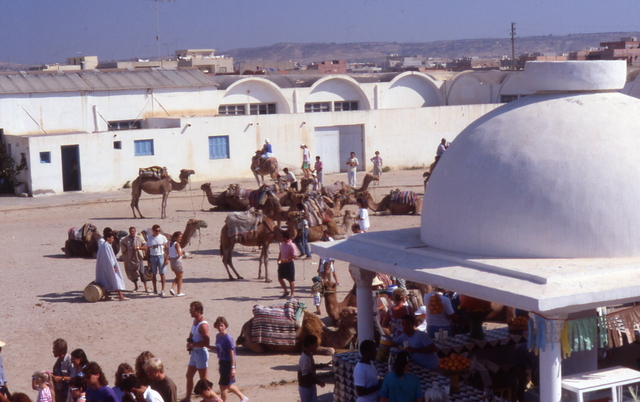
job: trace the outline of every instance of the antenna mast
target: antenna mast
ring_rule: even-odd
[[[511,25],[511,70],[514,71],[515,69],[515,22],[512,22]]]
[[[156,38],[155,36],[157,47],[157,54],[160,65],[161,68],[162,66],[161,49],[160,45],[159,26],[158,4],[160,2],[171,2],[176,0],[152,0],[155,4],[155,12],[156,34]]]

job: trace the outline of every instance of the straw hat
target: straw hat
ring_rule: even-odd
[[[372,287],[374,287],[384,285],[384,283],[377,277],[375,277],[372,282]]]

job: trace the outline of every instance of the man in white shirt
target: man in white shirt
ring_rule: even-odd
[[[162,233],[160,225],[156,224],[152,226],[152,235],[148,237],[146,246],[140,247],[140,249],[145,249],[149,250],[149,261],[152,273],[153,274],[152,281],[154,293],[158,293],[156,283],[156,275],[160,274],[161,288],[160,296],[164,298],[165,292],[165,274],[169,259],[168,248],[168,241]]]
[[[351,152],[350,154],[350,158],[347,160],[346,165],[348,166],[347,170],[348,176],[348,185],[352,187],[356,187],[356,176],[357,166],[359,165],[359,161],[358,160],[355,156],[355,152]]]
[[[379,391],[381,383],[378,379],[377,370],[374,361],[376,354],[376,350],[375,343],[371,340],[366,340],[361,343],[360,348],[361,359],[354,369],[353,378],[354,383],[358,397],[356,402],[378,402],[379,398]]]
[[[140,401],[141,398],[148,402],[164,402],[162,396],[156,391],[147,386],[142,385],[137,377],[133,376],[129,376],[124,379],[120,384],[120,389],[125,392],[129,392],[134,394],[136,396],[136,400]]]

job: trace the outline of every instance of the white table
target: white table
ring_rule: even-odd
[[[585,393],[608,389],[611,389],[611,400],[614,402],[622,402],[622,386],[634,383],[640,383],[640,371],[617,366],[612,368],[562,377],[562,388],[577,394],[577,402],[583,402],[583,398]]]

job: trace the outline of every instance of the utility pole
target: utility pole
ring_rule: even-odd
[[[515,22],[512,22],[511,25],[511,70],[514,71],[515,69]]]

